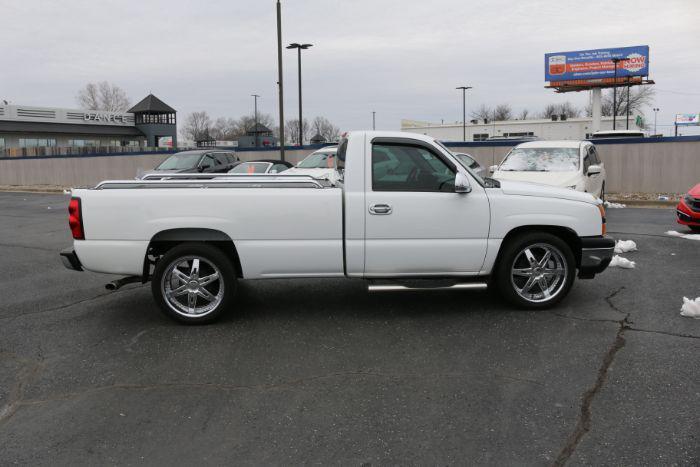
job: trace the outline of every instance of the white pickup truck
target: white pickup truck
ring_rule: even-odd
[[[178,174],[166,179],[106,181],[91,189],[74,189],[69,207],[69,223],[74,239],[73,247],[60,252],[64,263],[68,268],[128,276],[106,285],[113,289],[130,282],[151,280],[154,298],[166,314],[185,323],[207,322],[234,308],[238,280],[277,278],[351,277],[367,279],[369,291],[439,288],[481,289],[491,285],[507,300],[518,307],[541,308],[553,306],[568,293],[576,276],[589,279],[606,268],[613,255],[614,241],[606,235],[606,220],[601,201],[586,193],[528,183],[483,179],[469,170],[442,144],[428,136],[399,132],[359,132],[351,132],[340,142],[338,153],[343,179],[334,183],[301,175],[246,175]]]

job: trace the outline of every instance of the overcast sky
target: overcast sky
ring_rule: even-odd
[[[509,102],[515,111],[525,108],[537,113],[548,103],[569,100],[581,107],[588,102],[588,93],[557,94],[544,88],[544,53],[552,52],[635,45],[650,45],[650,78],[657,82],[656,105],[661,108],[659,124],[671,124],[674,113],[700,112],[700,35],[699,30],[700,0],[537,1],[402,0],[283,0],[283,42],[311,42],[315,46],[303,53],[304,116],[325,115],[343,130],[371,128],[371,111],[376,110],[378,129],[398,129],[402,118],[437,122],[461,120],[461,92],[454,87],[471,84],[466,109]],[[75,94],[86,82],[108,80],[124,88],[134,104],[150,91],[178,110],[181,118],[193,110],[207,110],[212,117],[235,117],[252,112],[252,93],[260,94],[259,109],[278,118],[275,0],[116,0],[0,0],[0,98],[24,105],[76,107]],[[288,119],[298,113],[296,51],[284,50],[285,111]]]

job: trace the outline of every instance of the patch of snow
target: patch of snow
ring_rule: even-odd
[[[636,264],[634,261],[631,261],[618,255],[614,255],[608,267],[618,267],[626,269],[630,269],[635,268]]]
[[[626,208],[626,205],[621,203],[617,203],[606,201],[604,203],[604,207],[613,209],[620,208]]]
[[[681,308],[681,316],[689,317],[697,319],[700,319],[700,297],[698,297],[694,300],[688,299],[687,297],[683,297],[683,304]]]
[[[63,193],[64,194],[71,194],[71,191],[69,190],[65,190],[64,188]]]
[[[696,240],[700,241],[700,234],[685,234],[675,231],[667,231],[666,234],[670,236],[692,240]]]
[[[615,245],[614,250],[615,253],[625,253],[633,251],[637,251],[637,247],[635,242],[631,240],[618,240]]]
[[[53,208],[50,206],[48,206],[47,209],[50,210]]]

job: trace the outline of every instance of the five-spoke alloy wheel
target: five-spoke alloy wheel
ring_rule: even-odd
[[[204,244],[188,243],[174,247],[161,257],[156,266],[152,283],[152,293],[164,312],[171,317],[185,323],[201,323],[213,321],[227,308],[236,286],[236,277],[230,260],[215,247]]]

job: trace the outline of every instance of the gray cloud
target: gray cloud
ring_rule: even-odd
[[[283,34],[285,43],[299,41],[315,44],[303,54],[305,115],[326,115],[345,130],[367,128],[371,123],[371,111],[376,109],[379,128],[398,129],[401,118],[455,121],[461,118],[461,99],[454,87],[465,83],[475,87],[468,95],[468,107],[509,102],[517,110],[524,108],[537,112],[547,103],[569,100],[582,107],[588,100],[586,92],[561,96],[543,88],[543,56],[545,52],[645,44],[651,46],[651,77],[658,82],[659,123],[671,123],[673,113],[700,111],[700,92],[695,83],[700,70],[696,49],[700,45],[694,20],[700,16],[699,2],[646,0],[613,2],[593,0],[588,2],[435,0],[427,3],[389,0],[284,0],[283,5]],[[261,1],[111,1],[64,0],[57,2],[26,0],[4,2],[2,16],[3,44],[0,97],[28,105],[75,106],[75,93],[86,81],[110,80],[125,88],[134,101],[151,91],[183,113],[206,109],[214,116],[237,116],[252,111],[251,93],[261,93],[260,110],[277,115],[275,10],[273,0]],[[288,115],[296,115],[296,53],[285,50],[285,107]]]

